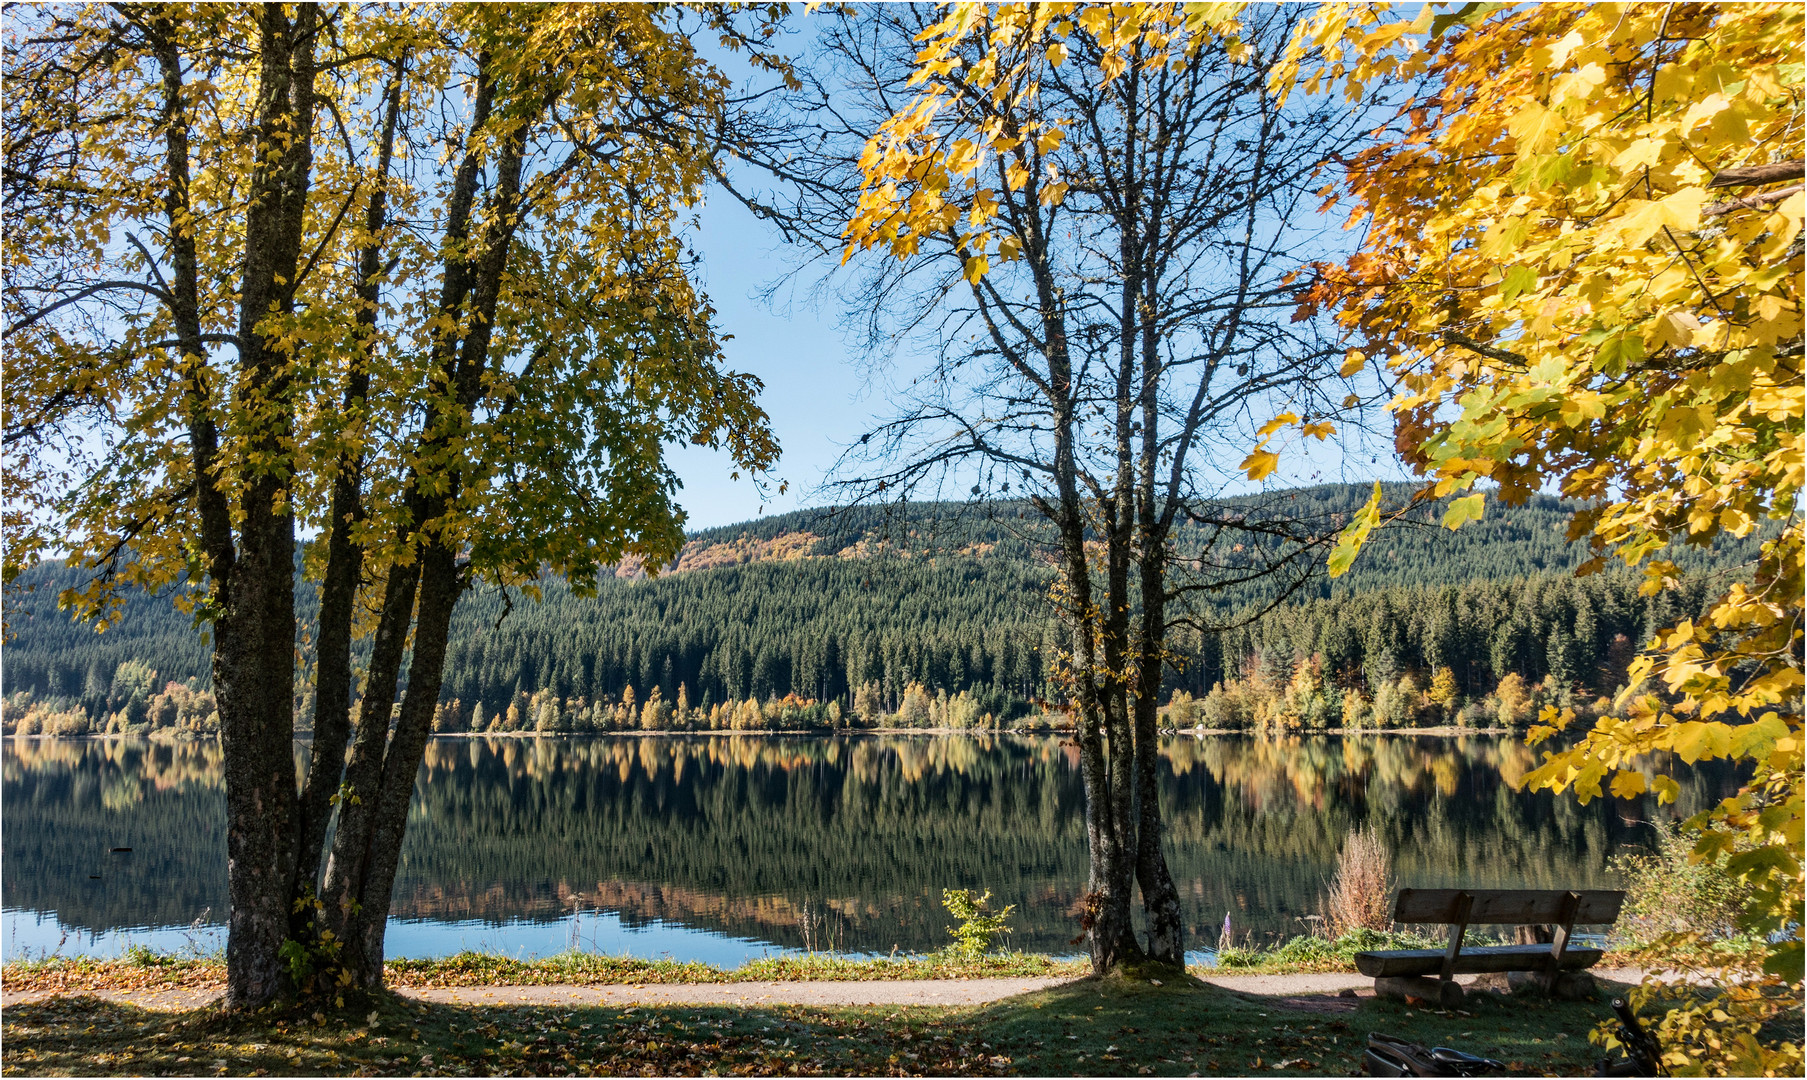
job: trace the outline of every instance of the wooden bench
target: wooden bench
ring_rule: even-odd
[[[1448,948],[1369,951],[1354,956],[1358,972],[1376,979],[1376,991],[1391,996],[1409,995],[1438,1001],[1448,1009],[1461,1003],[1462,990],[1453,980],[1457,974],[1535,972],[1546,989],[1554,990],[1563,973],[1581,971],[1598,963],[1603,950],[1569,945],[1575,925],[1610,924],[1617,920],[1624,898],[1623,891],[1402,889],[1397,896],[1393,917],[1396,923],[1449,925]],[[1522,926],[1543,924],[1555,928],[1550,943],[1463,947],[1468,927],[1481,924]]]

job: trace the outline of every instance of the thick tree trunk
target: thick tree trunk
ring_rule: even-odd
[[[1161,963],[1185,967],[1185,920],[1180,914],[1180,891],[1175,887],[1161,843],[1167,827],[1160,813],[1160,741],[1156,695],[1160,689],[1160,641],[1145,641],[1135,705],[1137,793],[1137,855],[1134,862],[1138,888],[1142,889],[1142,913],[1147,924],[1147,957]]]
[[[294,667],[293,518],[288,507],[285,470],[253,464],[240,479],[240,525],[236,556],[230,576],[216,590],[214,685],[220,712],[227,806],[228,891],[227,1004],[233,1007],[258,1007],[284,991],[288,982],[279,950],[288,936],[297,796],[293,754]],[[280,4],[260,9],[259,143],[264,155],[255,166],[246,223],[246,250],[238,334],[240,361],[240,408],[250,413],[247,461],[282,460],[293,425],[287,354],[261,332],[265,318],[292,308],[311,158],[315,7],[301,4],[292,25]]]

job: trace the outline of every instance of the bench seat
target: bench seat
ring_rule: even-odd
[[[1462,948],[1455,959],[1452,974],[1477,974],[1541,969],[1550,961],[1552,949],[1547,943],[1522,945],[1474,946]],[[1359,952],[1354,958],[1357,969],[1363,975],[1376,978],[1439,975],[1447,952],[1442,949],[1418,950],[1387,950]],[[1561,970],[1581,970],[1597,964],[1603,955],[1602,950],[1590,948],[1568,948],[1561,954],[1560,965]]]

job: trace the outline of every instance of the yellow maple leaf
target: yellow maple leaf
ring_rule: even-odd
[[[1259,450],[1248,455],[1241,463],[1239,468],[1245,471],[1250,480],[1261,481],[1277,469],[1279,459],[1276,453]]]

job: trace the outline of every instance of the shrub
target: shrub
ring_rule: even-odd
[[[853,708],[855,718],[858,722],[867,726],[876,726],[883,720],[885,713],[881,687],[876,681],[867,681],[860,686],[854,695]]]
[[[1651,822],[1656,838],[1655,852],[1620,854],[1608,860],[1608,870],[1623,879],[1627,894],[1621,917],[1613,932],[1615,942],[1642,949],[1668,933],[1696,932],[1707,940],[1722,940],[1736,936],[1738,920],[1750,897],[1749,891],[1725,871],[1725,854],[1708,861],[1693,860],[1694,845],[1674,822]]]
[[[944,889],[943,906],[955,917],[962,920],[960,925],[948,928],[948,932],[955,938],[955,943],[949,947],[954,954],[969,959],[977,959],[990,950],[996,937],[1009,933],[1008,918],[1014,909],[1014,905],[1008,905],[1000,911],[993,912],[989,906],[990,890],[976,896],[970,889]]]
[[[1460,687],[1452,670],[1447,667],[1439,667],[1434,671],[1431,686],[1428,693],[1430,700],[1440,708],[1446,720],[1453,718],[1460,704],[1461,696]]]
[[[1240,730],[1254,726],[1256,719],[1249,700],[1250,696],[1241,681],[1232,681],[1228,687],[1221,683],[1215,685],[1202,701],[1199,709],[1200,719],[1206,728],[1229,730]]]
[[[1167,711],[1167,724],[1176,729],[1190,728],[1198,723],[1199,705],[1190,693],[1184,690],[1177,690],[1172,694]]]
[[[904,727],[926,727],[930,725],[932,697],[920,683],[912,682],[906,687],[897,716],[898,725]]]
[[[1523,677],[1513,671],[1501,679],[1495,692],[1497,720],[1502,727],[1520,726],[1529,721],[1534,714],[1532,696]]]
[[[1413,720],[1415,689],[1411,686],[1409,676],[1396,680],[1382,680],[1375,689],[1372,707],[1373,725],[1380,728],[1391,728],[1408,726]]]

